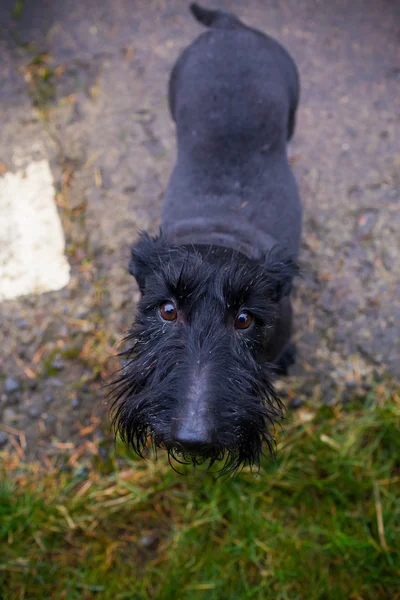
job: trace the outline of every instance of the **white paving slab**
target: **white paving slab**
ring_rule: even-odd
[[[40,294],[46,292],[59,290],[68,284],[70,276],[70,266],[65,255],[65,238],[55,202],[55,191],[53,179],[49,164],[45,159],[31,163],[25,168],[14,173],[6,173],[0,180],[0,300],[11,299],[30,294]]]

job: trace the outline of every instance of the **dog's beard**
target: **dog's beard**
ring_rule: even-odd
[[[172,468],[177,468],[173,463],[198,465],[207,463],[207,471],[218,462],[217,472],[221,476],[232,474],[246,466],[258,470],[260,466],[260,459],[266,447],[274,457],[275,443],[273,432],[275,423],[283,417],[283,406],[276,394],[272,382],[273,366],[267,363],[259,363],[249,355],[231,356],[216,367],[223,385],[216,385],[210,394],[217,400],[214,415],[217,433],[215,445],[199,453],[193,454],[185,451],[171,440],[170,434],[171,426],[180,395],[181,383],[187,374],[185,370],[185,349],[181,342],[171,340],[167,335],[163,340],[150,328],[148,323],[137,324],[125,340],[133,346],[119,355],[125,363],[112,383],[113,421],[115,433],[143,459],[148,453],[150,447],[166,449]]]
[[[283,407],[272,386],[274,366],[266,359],[274,360],[275,328],[279,314],[279,303],[282,296],[290,291],[290,282],[298,268],[290,260],[273,253],[260,264],[236,252],[221,248],[163,247],[161,238],[155,241],[145,236],[133,252],[132,271],[141,286],[142,295],[136,320],[124,343],[131,348],[120,355],[125,364],[112,384],[114,430],[140,456],[144,457],[151,446],[166,449],[170,458],[182,463],[218,465],[220,474],[233,473],[246,465],[258,470],[264,449],[274,454],[274,424],[283,417]],[[199,407],[205,408],[205,428],[200,431],[206,441],[204,447],[198,436],[200,451],[191,452],[178,445],[175,427],[182,424],[190,430],[203,415]],[[159,313],[162,303],[171,298],[177,303],[176,321],[166,322]],[[244,306],[253,317],[251,326],[241,332],[235,327],[236,317]],[[192,391],[191,384],[196,378],[201,390],[192,420],[188,418]]]

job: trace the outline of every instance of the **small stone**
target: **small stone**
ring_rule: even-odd
[[[1,404],[10,406],[12,405],[16,405],[20,402],[21,398],[21,394],[19,393],[8,394],[2,394],[0,398]]]
[[[28,325],[27,321],[23,319],[18,319],[17,321],[17,325],[19,329],[25,329]]]
[[[291,409],[296,409],[300,408],[303,404],[303,400],[302,400],[299,398],[293,398],[288,404],[288,408]]]
[[[347,132],[350,137],[355,138],[357,137],[357,133],[356,129],[355,129],[351,127],[347,127]]]
[[[32,405],[28,407],[27,413],[28,413],[30,417],[34,418],[38,418],[41,414],[41,408],[37,405]]]
[[[387,271],[391,271],[393,268],[396,262],[395,256],[390,252],[386,249],[385,248],[382,252],[381,258],[384,266]]]
[[[7,442],[9,437],[7,433],[3,431],[0,431],[0,448],[4,447]]]
[[[55,359],[52,363],[51,365],[54,370],[60,371],[64,369],[64,363],[62,359]]]
[[[94,443],[100,444],[103,440],[104,442],[105,438],[104,434],[101,429],[96,429],[93,434],[93,440],[96,442]]]
[[[52,395],[48,393],[46,393],[44,397],[44,402],[47,404],[51,404],[49,403],[53,402],[53,398],[54,399]]]
[[[365,239],[371,236],[374,228],[377,221],[377,213],[371,210],[362,212],[358,217],[357,222],[357,232],[359,238]]]
[[[354,380],[350,380],[346,381],[346,387],[349,389],[355,389],[357,386],[357,382]]]
[[[85,465],[83,465],[79,467],[75,473],[75,475],[81,478],[85,479],[87,478],[89,474],[89,470],[87,466]]]
[[[53,377],[51,378],[49,378],[48,382],[51,386],[56,387],[63,387],[64,384],[63,383],[60,379]]]
[[[352,394],[351,394],[347,391],[343,391],[343,392],[341,395],[340,402],[344,405],[345,405],[352,401]]]
[[[5,425],[13,425],[17,419],[17,416],[14,410],[10,408],[6,408],[3,412],[3,415],[2,420]]]
[[[139,546],[143,547],[144,548],[150,548],[154,547],[157,543],[158,539],[157,535],[153,534],[148,534],[150,535],[144,535],[140,538],[138,542]]]
[[[7,377],[4,383],[4,389],[5,393],[10,394],[15,392],[19,390],[20,388],[20,382],[17,380],[10,377]]]
[[[64,464],[59,467],[59,470],[62,472],[70,473],[72,471],[72,467],[68,465]]]
[[[80,405],[80,401],[78,397],[76,396],[71,400],[71,404],[72,408],[78,408]]]
[[[328,394],[325,394],[323,397],[323,404],[326,406],[331,407],[336,405],[337,403],[337,401],[335,397],[332,393]]]
[[[109,453],[108,449],[102,446],[99,446],[98,450],[101,458],[104,460],[108,459],[109,457]]]

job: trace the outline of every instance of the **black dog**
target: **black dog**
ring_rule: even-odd
[[[234,14],[204,9],[194,3],[190,10],[201,23],[210,27],[183,52],[173,70],[169,87],[169,104],[177,128],[178,158],[167,189],[162,212],[161,233],[155,240],[144,234],[133,249],[130,269],[143,293],[136,320],[127,338],[134,342],[114,389],[116,402],[114,422],[123,440],[142,456],[150,435],[154,446],[164,448],[178,460],[195,463],[225,459],[221,470],[224,474],[245,464],[258,465],[264,441],[272,451],[274,441],[268,427],[282,417],[282,406],[272,386],[274,370],[284,371],[293,361],[290,294],[296,267],[301,228],[301,207],[296,183],[288,163],[286,146],[293,133],[299,94],[298,70],[288,53],[273,39],[242,24]]]

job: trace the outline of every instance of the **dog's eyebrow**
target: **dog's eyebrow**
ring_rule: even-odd
[[[178,288],[182,285],[182,281],[184,270],[188,263],[190,258],[190,254],[189,249],[187,249],[186,254],[186,256],[179,273],[178,280],[176,284],[177,289]]]

